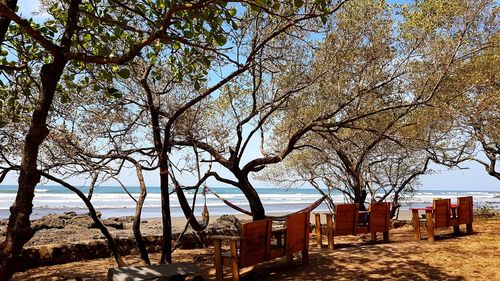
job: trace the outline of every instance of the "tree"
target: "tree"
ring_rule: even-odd
[[[80,82],[84,85],[87,81],[79,75],[63,77],[66,66],[70,64],[85,71],[85,67],[90,64],[104,65],[126,63],[142,52],[151,52],[164,48],[174,49],[177,44],[196,45],[214,41],[220,45],[225,39],[222,24],[233,17],[235,9],[227,6],[227,1],[206,1],[180,4],[174,3],[142,3],[138,5],[133,1],[89,1],[74,0],[63,3],[47,1],[47,10],[52,18],[40,24],[20,18],[8,5],[0,2],[0,16],[15,23],[10,26],[9,41],[2,46],[11,46],[10,53],[19,60],[18,66],[31,64],[23,70],[39,72],[40,91],[33,94],[35,106],[28,111],[33,113],[27,130],[21,157],[18,193],[14,204],[11,208],[6,240],[1,244],[2,259],[0,263],[1,279],[9,279],[14,269],[11,262],[19,255],[23,246],[33,235],[30,225],[29,217],[32,211],[34,188],[41,178],[41,171],[37,168],[39,149],[49,132],[46,125],[51,107],[58,90],[59,81],[64,78]],[[162,184],[163,203],[164,243],[169,244],[170,219],[167,187]],[[12,96],[8,84],[3,83],[2,96],[4,100],[11,100]],[[25,43],[29,46],[27,56],[20,56],[20,43]],[[118,75],[127,76],[127,71],[120,68],[115,70]],[[170,261],[169,251],[162,260]],[[106,88],[111,95],[116,92],[111,88]],[[7,61],[8,51],[2,54]],[[3,67],[6,71],[11,69]],[[204,28],[210,26],[209,30]]]
[[[462,63],[477,55],[477,51],[488,47],[488,35],[478,39],[477,33],[490,23],[492,1],[485,1],[476,6],[473,2],[419,1],[412,5],[403,5],[399,11],[401,19],[393,18],[393,9],[383,1],[359,1],[349,3],[332,19],[331,28],[326,34],[324,46],[318,51],[314,60],[316,71],[327,73],[318,82],[317,90],[290,106],[281,128],[297,126],[318,112],[335,112],[335,122],[318,127],[302,141],[311,149],[298,152],[285,165],[269,172],[269,178],[308,182],[318,188],[325,185],[330,189],[341,189],[350,202],[359,203],[362,209],[369,191],[374,199],[377,190],[386,190],[381,198],[386,198],[390,195],[397,199],[400,192],[405,190],[417,176],[425,172],[429,161],[436,158],[429,151],[442,151],[443,136],[452,137],[446,118],[438,118],[439,111],[430,107],[433,103],[446,97],[455,72]],[[283,129],[278,135],[288,136],[288,129]],[[409,158],[409,162],[401,161],[402,154]],[[433,110],[437,115],[425,115]],[[289,172],[283,174],[283,167]]]

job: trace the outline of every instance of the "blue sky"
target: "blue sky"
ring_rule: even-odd
[[[500,181],[488,175],[483,166],[474,162],[468,162],[463,165],[463,169],[451,169],[432,164],[431,167],[436,173],[421,177],[421,190],[473,190],[496,191],[500,191]],[[31,13],[38,8],[38,1],[34,0],[19,0],[20,13],[25,17],[32,17],[42,19],[45,15],[40,15],[36,16]],[[133,169],[123,175],[123,182],[127,185],[138,185]],[[146,183],[150,186],[159,186],[159,181],[157,173],[146,174]],[[17,176],[12,174],[5,179],[3,184],[12,185],[17,184]],[[254,143],[251,154],[258,154],[258,145]],[[71,183],[79,185],[82,184],[81,180],[76,179]],[[256,184],[256,186],[272,186],[268,183]],[[222,185],[211,181],[211,185],[219,186]],[[408,2],[406,1],[388,1],[391,2]],[[226,173],[222,172],[223,175],[228,176]]]

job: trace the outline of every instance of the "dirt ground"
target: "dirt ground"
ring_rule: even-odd
[[[390,231],[390,243],[379,242],[374,244],[369,242],[370,235],[335,237],[335,250],[329,251],[326,246],[321,249],[316,248],[314,236],[311,240],[310,265],[302,265],[298,258],[293,266],[287,266],[286,260],[282,258],[244,269],[243,280],[260,280],[264,281],[289,280],[450,280],[500,280],[500,219],[479,220],[474,223],[474,234],[455,237],[451,235],[452,229],[437,231],[436,242],[428,242],[424,232],[422,241],[413,241],[413,228],[409,225]],[[108,268],[115,266],[113,259],[109,258],[38,268],[16,274],[12,280],[64,280],[77,277],[83,280],[105,280]],[[178,250],[173,254],[175,262],[192,262],[197,264],[208,280],[215,280],[212,249],[200,249],[198,250]],[[137,256],[126,256],[125,261],[132,266],[141,262]],[[154,263],[158,261],[159,253],[150,255]],[[225,273],[229,280],[230,271],[227,267]],[[463,225],[460,230],[465,231]]]

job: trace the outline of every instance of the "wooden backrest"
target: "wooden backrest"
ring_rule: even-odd
[[[472,223],[473,221],[473,198],[472,196],[468,196],[466,197],[458,197],[457,200],[457,209],[458,223],[461,224],[465,224]]]
[[[271,234],[272,220],[268,219],[256,221],[242,224],[240,251],[239,259],[238,259],[240,267],[244,267],[254,265],[266,261],[267,259],[268,248],[270,244]]]
[[[440,199],[436,200],[433,200],[433,209],[434,227],[436,228],[445,227],[449,227],[450,225],[450,219],[451,215],[450,208],[450,199]]]
[[[303,251],[309,248],[309,244],[310,222],[310,216],[309,212],[300,212],[287,216],[286,221],[286,253],[294,253]]]
[[[370,232],[381,232],[388,231],[390,226],[390,203],[386,202],[381,202],[377,203],[371,203],[369,206],[370,215],[369,220],[369,228]]]
[[[356,229],[358,222],[358,204],[338,204],[335,208],[335,212],[334,235],[338,236],[343,235],[356,235]]]

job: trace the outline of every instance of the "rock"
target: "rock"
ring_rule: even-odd
[[[203,231],[195,233],[193,232],[189,232],[185,233],[178,241],[180,249],[191,249],[202,248],[207,246],[211,243],[208,240],[207,233]],[[179,237],[180,233],[178,233],[173,235],[174,240],[177,241],[178,237]]]
[[[107,219],[104,219],[100,221],[106,226],[111,227],[117,229],[124,229],[124,225],[122,221],[119,220],[121,219],[115,218],[111,218]],[[91,226],[91,228],[97,228],[97,225],[93,222]]]
[[[393,220],[392,223],[392,228],[399,228],[404,226],[408,224],[408,221],[402,220]]]
[[[237,217],[233,215],[224,215],[220,217],[208,228],[208,234],[211,235],[222,235],[235,236],[239,236],[240,234],[241,223]]]
[[[54,214],[49,214],[45,216],[38,220],[33,221],[32,226],[35,231],[37,231],[43,229],[53,229],[51,228],[61,229],[65,227],[66,223],[66,221],[62,216]]]
[[[189,263],[175,263],[177,264],[157,265],[139,266],[127,267],[111,268],[108,270],[107,281],[145,280],[167,280],[171,281],[182,280],[204,280],[200,275],[200,270],[196,265]],[[191,278],[187,279],[188,275]]]

